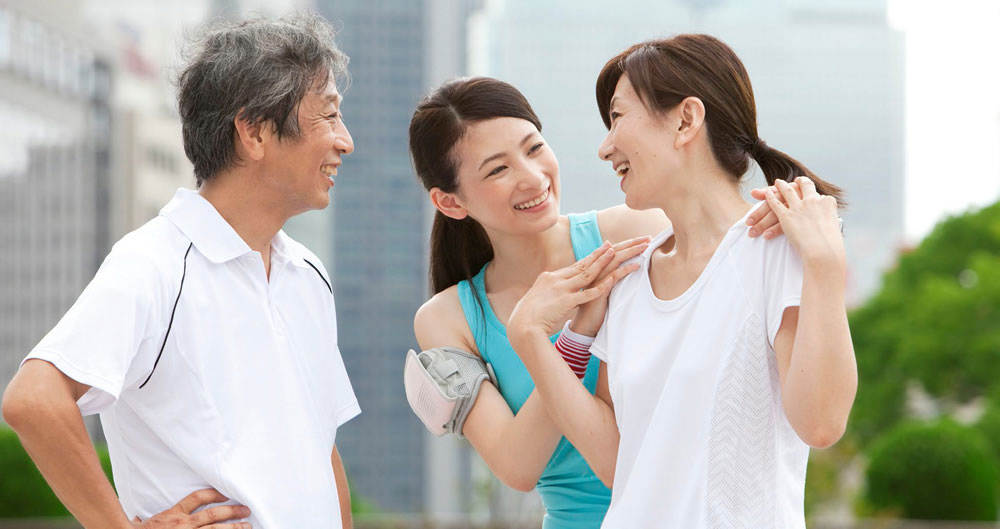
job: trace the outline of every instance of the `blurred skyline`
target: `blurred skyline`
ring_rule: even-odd
[[[982,206],[1000,197],[1000,69],[990,66],[1000,61],[1000,33],[995,30],[1000,21],[1000,3],[992,0],[957,0],[950,2],[931,0],[887,0],[889,26],[903,32],[906,46],[905,116],[905,244],[915,244],[939,221],[947,216]],[[141,43],[142,51],[152,57],[176,57],[185,30],[191,31],[203,22],[215,4],[240,6],[241,12],[254,11],[277,16],[290,10],[312,8],[312,0],[240,0],[178,0],[168,3],[145,0],[90,0],[83,3],[83,14],[93,23],[116,21],[146,33]],[[165,81],[177,63],[159,64],[158,75]],[[627,11],[638,3],[625,0],[616,5],[615,11]],[[491,0],[485,4],[502,5],[505,0]],[[590,95],[592,86],[578,87]],[[350,176],[349,161],[345,168],[345,178]],[[849,4],[866,4],[868,0],[857,0]],[[345,105],[349,110],[350,96],[348,92]],[[165,85],[169,93],[172,99],[172,85]],[[946,100],[941,97],[947,94],[954,96]]]

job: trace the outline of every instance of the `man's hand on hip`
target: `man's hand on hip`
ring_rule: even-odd
[[[195,513],[196,509],[210,504],[228,501],[226,497],[214,489],[203,489],[190,494],[179,502],[175,506],[144,521],[134,520],[133,525],[138,529],[193,529],[197,528],[216,529],[251,529],[251,524],[247,522],[227,523],[219,523],[250,517],[250,509],[241,505],[226,505],[209,508]]]

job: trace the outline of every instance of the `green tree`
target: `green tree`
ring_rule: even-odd
[[[983,436],[975,430],[949,421],[943,421],[935,424],[903,424],[886,434],[872,447],[870,461],[866,474],[866,501],[875,511],[886,510],[910,519],[995,521],[997,517],[997,470],[995,460]]]
[[[878,435],[905,418],[905,389],[909,381],[917,381],[933,396],[947,402],[963,403],[980,396],[1000,395],[1000,202],[983,209],[947,219],[939,224],[919,246],[901,257],[896,268],[885,274],[882,289],[849,316],[859,368],[859,391],[849,425],[849,432],[864,446]]]

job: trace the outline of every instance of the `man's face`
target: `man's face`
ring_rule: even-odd
[[[315,86],[307,92],[298,106],[297,115],[300,134],[298,138],[286,137],[280,140],[273,134],[265,161],[267,180],[292,214],[328,207],[330,200],[329,190],[334,186],[334,178],[341,163],[341,156],[353,152],[353,141],[343,121],[340,111],[342,99],[331,76],[328,83],[321,87]]]

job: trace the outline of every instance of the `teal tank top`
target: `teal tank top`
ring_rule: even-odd
[[[609,506],[611,493],[593,472],[580,453],[563,436],[536,485],[537,490],[546,509],[542,529],[598,529]],[[484,360],[491,363],[497,378],[500,392],[515,415],[535,388],[526,368],[508,341],[505,327],[499,321],[487,300],[484,282],[485,265],[471,280],[463,280],[458,285],[458,294],[464,313],[478,349]],[[572,247],[577,260],[587,256],[603,243],[597,222],[596,211],[569,215]],[[593,395],[596,388],[600,360],[594,355],[589,362],[582,382]],[[550,338],[554,344],[558,333]]]

